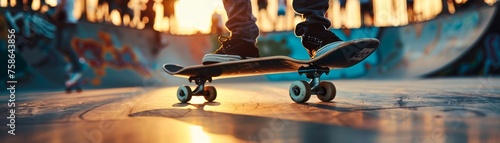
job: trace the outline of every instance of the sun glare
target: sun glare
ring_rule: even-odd
[[[191,137],[191,142],[194,143],[210,143],[211,141],[210,137],[203,129],[203,127],[199,126],[192,125],[194,126],[190,126],[189,129]]]
[[[186,34],[193,34],[198,32],[203,33],[210,33],[211,19],[213,13],[214,13],[216,6],[213,0],[180,0],[175,3],[175,15],[177,22],[177,28],[179,33]]]

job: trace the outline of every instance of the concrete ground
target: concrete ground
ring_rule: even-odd
[[[288,94],[288,89],[291,82],[216,82],[209,84],[217,88],[218,96],[215,102],[207,103],[203,97],[194,97],[189,104],[180,104],[176,97],[177,86],[150,88],[137,87],[96,90],[87,90],[82,93],[47,92],[16,95],[15,136],[6,133],[12,129],[6,125],[8,121],[8,96],[0,96],[1,111],[0,142],[4,143],[25,142],[83,143],[120,142],[166,142],[170,143],[181,142],[212,142],[216,143],[229,142],[382,142],[406,142],[419,143],[442,142],[485,142],[496,143],[500,142],[500,78],[481,78],[418,79],[404,80],[333,80],[337,88],[337,97],[330,103],[321,102],[314,96],[305,104],[293,103]],[[186,81],[178,84],[190,84]]]

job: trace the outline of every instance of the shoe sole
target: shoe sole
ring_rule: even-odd
[[[232,55],[216,54],[207,54],[203,57],[202,62],[202,64],[206,65],[207,64],[211,64],[225,62],[236,61],[246,59],[256,58],[254,57],[249,57],[243,58],[240,56],[236,55]]]
[[[346,42],[344,41],[338,41],[336,42],[330,43],[324,46],[317,50],[315,56],[311,58],[313,58],[318,57],[328,52],[337,48],[339,48],[338,44],[339,45],[340,45]]]

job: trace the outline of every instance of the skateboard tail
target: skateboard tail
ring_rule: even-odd
[[[184,67],[181,66],[176,64],[164,64],[163,66],[163,70],[169,74],[173,75],[174,74],[179,71],[183,69]]]

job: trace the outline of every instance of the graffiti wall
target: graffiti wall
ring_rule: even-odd
[[[433,74],[429,77],[446,76],[481,76],[500,75],[500,27],[497,25],[500,25],[500,11],[497,10],[495,14],[496,17],[491,24],[486,33],[480,36],[481,38],[477,42],[472,49],[471,49],[462,57],[458,60],[452,63],[452,64]]]
[[[481,42],[480,37],[487,32],[488,27],[497,27],[490,24],[495,17],[496,7],[487,7],[479,9],[465,11],[451,15],[442,17],[425,22],[399,27],[392,27],[384,28],[379,38],[381,42],[380,48],[377,51],[381,58],[378,66],[367,75],[377,77],[420,77],[429,75],[442,70],[461,58],[469,51],[475,48],[476,43]]]
[[[118,27],[105,24],[97,24],[82,22],[76,25],[75,36],[68,41],[71,45],[70,50],[77,54],[83,64],[84,76],[83,84],[87,88],[99,88],[133,86],[140,86],[152,78],[153,74],[152,69],[158,65],[155,61],[157,54],[158,46],[158,33],[152,30],[140,30],[123,27]],[[21,11],[2,9],[0,17],[0,32],[4,33],[6,29],[15,29],[16,41],[16,78],[18,85],[35,90],[40,89],[60,88],[64,90],[64,82],[66,78],[68,68],[70,65],[67,57],[59,50],[56,37],[58,27],[51,23],[45,14],[25,12]],[[7,61],[6,45],[1,47],[1,56],[4,61]],[[0,44],[5,45],[6,41],[5,37],[1,37]],[[0,80],[4,81],[8,78],[3,74]],[[3,71],[7,71],[6,67],[2,66]]]
[[[89,68],[87,70],[91,73],[90,80],[91,85],[100,85],[133,86],[139,84],[137,81],[141,81],[152,77],[150,70],[152,66],[157,65],[154,61],[156,44],[156,40],[155,32],[124,28],[116,28],[113,26],[101,25],[86,23],[88,24],[81,24],[79,31],[84,31],[71,41],[72,47],[79,57],[84,57],[86,64]],[[120,85],[120,81],[123,85]]]

